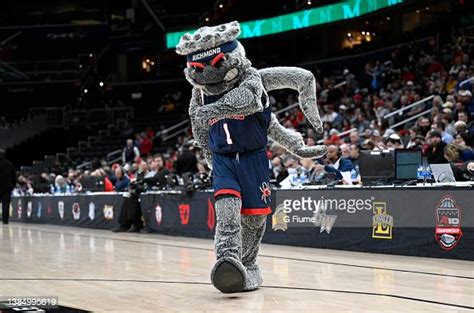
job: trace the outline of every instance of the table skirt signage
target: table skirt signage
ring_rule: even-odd
[[[378,188],[274,190],[271,196],[272,214],[268,215],[266,232],[263,241],[267,243],[392,254],[474,260],[474,193],[470,188]],[[118,213],[122,202],[122,194],[101,194],[94,195],[13,197],[11,211],[13,221],[111,229],[117,226]],[[153,232],[161,234],[213,239],[216,221],[212,192],[196,192],[189,194],[174,191],[166,192],[162,191],[141,194],[140,200],[144,223]]]

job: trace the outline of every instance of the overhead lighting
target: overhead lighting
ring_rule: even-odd
[[[428,6],[424,9],[429,10],[429,7]]]
[[[91,58],[94,56],[93,53],[90,53],[89,56]]]
[[[390,17],[387,16],[386,20],[387,19],[389,21],[390,21]]]
[[[367,33],[364,31],[362,31],[361,34],[364,35]]]
[[[101,87],[105,86],[104,85],[104,84],[101,80],[99,83],[100,88]]]
[[[348,33],[347,34],[348,37],[352,37],[352,35],[350,32]]]
[[[84,94],[87,94],[88,93],[88,89],[86,88],[83,90]]]
[[[416,10],[416,13],[419,14],[420,12],[420,10]]]
[[[312,3],[311,0],[308,0],[307,3],[309,5],[313,4]]]
[[[223,4],[219,4],[219,8],[223,9],[221,8],[223,8]]]
[[[369,21],[366,21],[365,24],[368,25],[369,23]]]
[[[206,17],[205,20],[207,22],[209,22],[209,17]]]

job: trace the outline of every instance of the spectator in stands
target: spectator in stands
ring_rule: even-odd
[[[9,220],[9,211],[11,198],[11,194],[16,184],[16,172],[14,167],[11,162],[6,159],[4,150],[0,149],[0,201],[2,205],[2,220],[3,224],[8,224]]]
[[[114,175],[108,178],[110,179],[110,180],[114,186],[116,192],[122,192],[127,191],[130,184],[130,180],[127,175],[126,176],[124,170],[121,166],[117,166],[114,171]]]
[[[340,149],[341,151],[342,157],[346,158],[350,158],[350,146],[348,144],[344,143],[340,145]]]
[[[51,193],[54,195],[67,195],[72,193],[73,191],[69,185],[68,184],[65,178],[61,175],[56,175],[54,183],[51,187]]]
[[[368,128],[370,128],[370,123],[367,119],[367,117],[366,113],[362,112],[361,112],[357,115],[358,129],[359,133],[363,133]]]
[[[431,129],[431,124],[429,119],[425,117],[422,117],[418,120],[417,125],[418,133],[422,135],[422,136],[426,136]]]
[[[152,163],[152,167],[150,173],[153,173],[153,175],[147,175],[144,180],[144,181],[153,186],[162,186],[166,185],[166,179],[170,172],[167,168],[164,167],[164,161],[163,156],[159,154],[155,156]]]
[[[139,148],[141,156],[148,156],[151,152],[153,149],[153,143],[151,139],[149,138],[148,133],[144,133],[141,138],[142,138]]]
[[[446,145],[446,143],[442,141],[442,136],[440,132],[435,130],[429,134],[430,145],[426,153],[427,160],[429,164],[448,163],[444,156],[444,149]]]
[[[136,158],[140,157],[140,153],[138,148],[137,147],[133,145],[133,140],[131,139],[127,139],[126,144],[127,145],[123,148],[122,157],[122,163],[124,164],[133,162]]]
[[[460,90],[459,93],[459,99],[463,106],[463,111],[468,113],[470,117],[470,118],[474,118],[474,102],[472,98],[472,94],[471,91],[467,90]]]
[[[183,145],[183,147],[182,151],[180,154],[177,160],[176,168],[176,172],[179,176],[180,175],[187,172],[191,173],[195,173],[198,171],[197,168],[197,159],[195,154],[193,150],[194,148],[192,142],[188,142]]]
[[[474,151],[471,144],[471,146],[466,145],[465,139],[462,135],[458,134],[455,138],[454,142],[455,146],[459,149],[459,155],[461,160],[465,162],[470,160],[474,160]]]
[[[322,122],[328,122],[335,126],[335,127],[339,127],[342,126],[342,119],[340,115],[336,112],[334,110],[334,106],[331,104],[329,104],[324,106],[324,113],[321,118]]]
[[[444,149],[444,157],[449,163],[454,174],[456,181],[464,181],[465,179],[463,175],[462,170],[455,164],[458,163],[462,163],[459,159],[459,149],[454,145],[446,145]]]
[[[447,144],[451,144],[454,140],[453,136],[449,134],[449,133],[445,131],[445,127],[446,127],[443,122],[437,122],[432,124],[432,129],[437,131],[437,132],[441,133],[442,141]]]
[[[392,134],[388,137],[386,147],[392,150],[399,149],[403,149],[404,147],[402,143],[401,137],[397,134],[396,133]]]
[[[71,191],[72,192],[76,191],[77,185],[77,180],[75,175],[75,171],[73,169],[69,169],[67,178],[66,179],[66,183],[69,187]]]
[[[362,144],[362,149],[365,150],[374,150],[375,146],[375,145],[374,141],[370,140],[371,139],[366,139]]]
[[[149,172],[148,163],[144,161],[141,161],[139,165],[138,164],[139,168],[136,174],[136,180],[141,180],[145,178],[148,174]]]
[[[362,142],[358,131],[353,131],[349,134],[350,138],[350,144],[361,144]]]

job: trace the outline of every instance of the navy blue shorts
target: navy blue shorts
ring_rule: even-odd
[[[214,197],[221,195],[232,195],[242,199],[242,205],[241,214],[246,215],[266,215],[271,213],[270,203],[269,172],[269,162],[264,148],[251,152],[235,154],[225,154],[213,153],[213,177]]]

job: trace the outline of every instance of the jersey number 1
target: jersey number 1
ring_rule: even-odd
[[[226,134],[226,138],[227,144],[231,145],[232,143],[233,145],[233,142],[231,138],[227,123],[223,123],[223,127]]]

